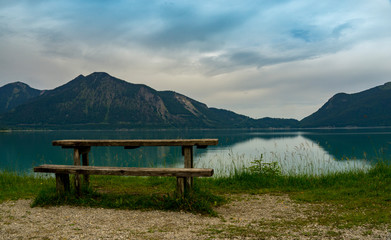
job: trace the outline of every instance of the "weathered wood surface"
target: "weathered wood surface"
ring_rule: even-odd
[[[81,184],[81,180],[79,174],[75,174],[74,180],[74,184],[76,191],[77,189],[77,194],[80,195]],[[75,148],[74,151],[74,165],[78,166],[81,165],[80,154],[80,150],[77,148]],[[57,185],[58,187],[58,184]]]
[[[184,167],[187,168],[193,168],[193,147],[189,146],[183,146],[182,149],[182,153],[184,157]],[[186,177],[185,179],[184,177],[185,184],[184,182],[185,188],[191,188],[193,185],[193,178],[191,177]]]
[[[177,177],[177,192],[183,196],[185,192],[191,190],[193,183],[193,177],[209,177],[213,175],[213,169],[193,169],[193,147],[201,148],[205,148],[209,146],[218,144],[218,139],[140,139],[138,140],[57,140],[52,142],[52,146],[60,146],[64,148],[74,148],[74,166],[66,165],[42,165],[34,168],[34,172],[55,173],[57,182],[57,190],[60,192],[69,190],[68,182],[69,174],[74,174],[74,185],[78,195],[80,195],[81,183],[89,185],[89,175],[112,175],[135,176],[170,176]],[[88,154],[92,146],[120,146],[126,149],[131,149],[146,146],[181,146],[184,159],[184,168],[131,168],[109,167],[99,167],[89,166],[89,159]],[[80,175],[84,176],[83,181],[81,181]]]
[[[90,147],[88,147],[88,150],[83,152],[82,153],[82,165],[87,166],[89,165],[89,158],[88,154],[90,150]],[[84,177],[84,183],[88,185],[89,181],[89,175],[86,174],[82,177]]]
[[[70,190],[70,185],[69,174],[56,174],[56,186],[57,192],[61,193]]]
[[[109,175],[132,176],[162,176],[185,177],[209,177],[213,176],[214,170],[212,169],[186,168],[147,168],[125,167],[107,167],[85,166],[63,165],[42,165],[34,168],[34,172],[54,173],[59,174],[78,174],[101,175]]]
[[[120,146],[132,148],[132,147],[149,146],[196,146],[201,148],[205,148],[207,146],[214,145],[218,145],[218,139],[149,139],[147,140],[143,139],[138,140],[57,140],[52,142],[53,146],[61,146],[65,148],[76,148],[96,146]]]

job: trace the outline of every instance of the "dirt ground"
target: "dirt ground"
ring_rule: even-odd
[[[322,212],[318,209],[326,206],[297,203],[290,200],[288,196],[265,195],[233,195],[230,203],[216,209],[219,217],[212,217],[180,212],[122,210],[61,206],[62,207],[30,208],[31,200],[8,201],[0,204],[0,239],[160,239],[295,239],[391,239],[391,231],[380,227],[374,229],[364,226],[347,229],[340,229],[318,224],[314,219]]]

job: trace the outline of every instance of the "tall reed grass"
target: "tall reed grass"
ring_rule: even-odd
[[[195,161],[196,167],[207,168],[214,168],[216,176],[229,176],[245,170],[254,162],[261,159],[263,163],[272,164],[277,164],[281,169],[281,173],[288,176],[299,175],[327,175],[339,172],[360,171],[368,171],[373,165],[370,159],[352,159],[346,158],[337,159],[330,155],[319,146],[314,146],[314,143],[305,142],[295,146],[288,145],[286,146],[274,146],[274,151],[263,149],[257,150],[256,154],[241,153],[235,152],[231,149],[208,153],[201,155]]]

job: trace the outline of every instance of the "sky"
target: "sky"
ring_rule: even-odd
[[[145,84],[159,91],[172,90],[214,107],[226,109],[255,118],[269,117],[302,119],[316,111],[333,95],[340,92],[353,93],[365,90],[391,81],[391,0],[330,0],[324,1],[302,0],[221,0],[212,1],[96,0],[0,0],[0,86],[13,82],[20,81],[38,89],[52,89],[68,82],[81,74],[88,75],[94,72],[106,72],[113,76],[132,83]]]

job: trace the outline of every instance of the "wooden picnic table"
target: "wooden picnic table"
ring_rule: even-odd
[[[74,148],[74,165],[84,165],[88,166],[89,164],[88,154],[92,146],[122,146],[126,149],[132,149],[144,146],[182,146],[182,154],[184,157],[184,168],[193,168],[193,147],[195,146],[198,148],[205,148],[211,145],[218,145],[218,139],[142,139],[140,140],[57,140],[52,142],[52,146],[60,146],[63,148]],[[82,157],[82,162],[80,160]]]
[[[140,147],[165,146],[178,146],[182,147],[182,154],[184,157],[184,168],[193,168],[193,147],[201,148],[205,148],[209,146],[218,144],[218,139],[149,139],[127,140],[109,140],[57,140],[52,142],[52,146],[60,146],[63,148],[72,148],[74,151],[73,157],[75,166],[89,166],[89,159],[88,154],[92,147],[111,146],[120,146],[126,149],[132,149]],[[182,186],[183,193],[186,188],[191,188],[193,181],[193,177],[178,177],[178,181],[186,181],[183,183],[178,182],[178,186]],[[78,174],[75,174],[75,182],[74,182],[76,189],[80,189],[80,178]],[[89,184],[89,174],[84,174],[84,183]],[[119,175],[118,173],[112,172],[113,175]],[[130,170],[128,173],[131,174]]]

